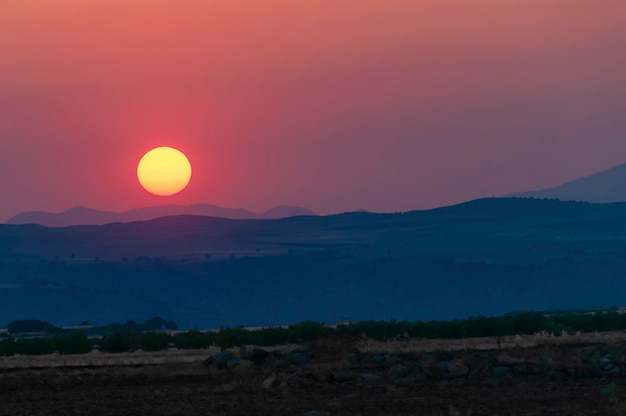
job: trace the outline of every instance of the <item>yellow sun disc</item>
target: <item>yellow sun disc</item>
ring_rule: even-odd
[[[137,176],[140,183],[146,190],[156,195],[163,196],[167,196],[175,194],[184,189],[188,184],[191,178],[192,171],[190,162],[184,154],[178,150],[170,147],[158,147],[147,152],[141,159],[137,167]]]

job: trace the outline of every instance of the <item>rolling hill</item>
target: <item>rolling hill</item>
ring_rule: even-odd
[[[239,220],[198,216],[173,216],[138,222],[52,228],[36,225],[0,225],[0,315],[7,321],[28,318],[43,319],[59,324],[75,324],[86,319],[95,324],[163,316],[177,322],[184,328],[274,324],[311,320],[334,322],[341,320],[392,319],[428,320],[499,314],[512,311],[560,309],[623,304],[626,281],[626,204],[597,204],[514,198],[489,198],[440,209],[393,214],[351,213],[321,217],[303,216],[270,220],[251,219]]]

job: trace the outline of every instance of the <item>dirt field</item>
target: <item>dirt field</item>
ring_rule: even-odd
[[[547,415],[617,415],[621,405],[612,403],[600,391],[609,381],[605,379],[550,381],[451,382],[445,381],[419,384],[404,388],[391,388],[385,385],[371,386],[360,384],[317,384],[310,387],[272,392],[261,389],[261,377],[252,377],[243,383],[227,372],[216,374],[189,364],[173,367],[162,366],[137,368],[85,370],[66,372],[57,369],[38,371],[25,370],[1,375],[0,380],[0,415],[275,415]],[[626,381],[622,378],[612,379],[621,389],[626,389]]]
[[[305,416],[382,415],[626,415],[626,378],[624,374],[626,344],[597,344],[517,348],[484,351],[476,350],[432,352],[349,352],[338,343],[337,348],[301,349],[294,353],[276,352],[260,366],[247,360],[240,362],[235,354],[230,361],[200,360],[214,352],[192,353],[193,358],[185,362],[182,352],[171,352],[172,361],[148,355],[142,360],[147,364],[131,364],[127,356],[120,356],[117,363],[102,359],[89,361],[87,356],[72,358],[81,365],[49,368],[0,368],[0,415],[301,415]],[[309,351],[317,353],[301,363],[287,362],[306,355]],[[63,357],[48,357],[49,361],[68,359]]]

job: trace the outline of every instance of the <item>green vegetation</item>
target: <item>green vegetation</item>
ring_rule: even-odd
[[[16,341],[17,350],[19,354],[26,355],[45,355],[50,354],[56,351],[55,345],[52,339],[40,338],[34,339],[20,339]]]
[[[216,332],[202,332],[195,330],[178,333],[173,336],[173,343],[175,348],[182,349],[204,349],[208,348],[215,343],[217,336]]]
[[[146,332],[140,335],[139,344],[142,350],[147,351],[155,351],[166,350],[169,346],[171,338],[167,333],[157,332]]]
[[[132,332],[116,332],[103,336],[101,343],[101,350],[107,352],[113,353],[132,352],[138,349],[139,345],[139,342],[137,334]]]
[[[54,341],[55,347],[58,352],[62,354],[79,354],[88,353],[92,348],[91,344],[88,338],[84,334],[79,333],[72,334],[56,338]]]
[[[140,348],[145,351],[165,350],[171,345],[179,349],[204,349],[214,345],[224,349],[241,345],[273,346],[294,343],[304,343],[312,341],[317,334],[331,333],[344,334],[363,334],[369,338],[377,340],[390,340],[400,337],[435,339],[449,339],[473,337],[493,337],[497,340],[504,336],[520,334],[532,334],[545,331],[558,336],[564,333],[626,330],[626,316],[613,308],[606,312],[553,314],[533,312],[512,314],[496,317],[479,316],[461,320],[420,322],[398,321],[366,321],[342,324],[332,327],[317,322],[307,321],[285,327],[271,327],[258,330],[248,330],[242,327],[222,328],[218,331],[203,332],[196,330],[181,332],[171,335],[163,330],[173,323],[157,317],[140,324],[130,320],[123,324],[113,324],[108,326],[58,334],[59,329],[48,323],[40,321],[15,321],[10,324],[13,330],[32,330],[28,332],[9,332],[8,338],[0,341],[0,356],[8,356],[17,354],[38,355],[56,352],[63,354],[87,353],[94,345],[106,352],[117,353],[134,351]],[[23,335],[30,334],[34,328],[52,328],[48,338],[42,337],[29,338]],[[599,354],[593,346],[581,350],[581,359],[586,360]],[[97,329],[105,334],[101,339],[87,337]],[[621,362],[626,361],[626,356],[613,354],[612,359]]]

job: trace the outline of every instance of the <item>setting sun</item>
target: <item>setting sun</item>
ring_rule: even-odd
[[[175,194],[183,190],[188,184],[190,180],[192,172],[191,165],[188,159],[183,153],[176,149],[169,147],[161,147],[150,150],[142,157],[137,167],[137,176],[140,183],[147,191],[160,196],[167,196]]]

